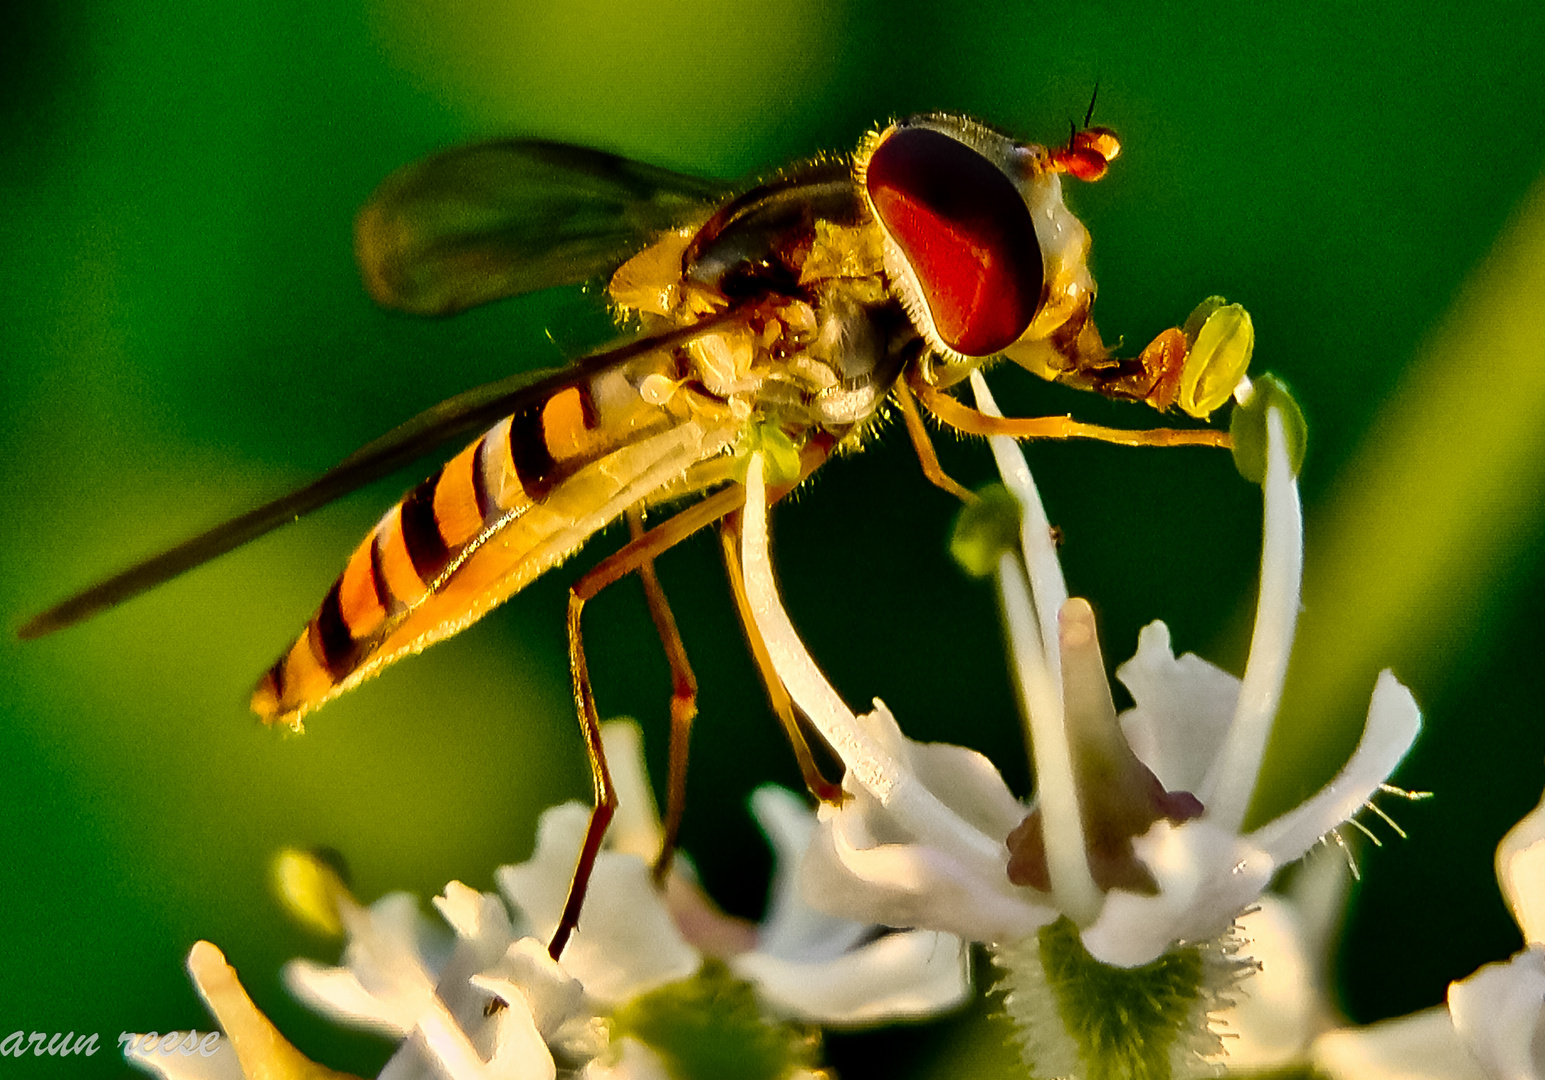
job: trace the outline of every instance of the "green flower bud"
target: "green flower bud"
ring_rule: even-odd
[[[340,903],[352,900],[346,882],[346,871],[337,852],[325,849],[307,852],[285,847],[276,854],[271,865],[271,883],[285,911],[300,924],[326,937],[340,937],[344,931],[340,915]]]
[[[1021,525],[1023,511],[1016,499],[1002,484],[994,484],[977,491],[978,501],[964,506],[955,520],[949,542],[950,554],[969,576],[979,578],[991,576],[996,571],[1002,552],[1019,550]]]
[[[1306,449],[1307,427],[1302,411],[1283,383],[1274,376],[1266,374],[1253,381],[1250,395],[1232,412],[1230,430],[1236,467],[1242,476],[1254,483],[1263,483],[1266,469],[1267,415],[1270,409],[1277,409],[1282,416],[1290,464],[1295,476],[1300,472]]]
[[[630,1036],[645,1043],[661,1056],[668,1072],[675,1080],[782,1080],[795,1072],[814,1068],[819,1046],[817,1034],[778,1022],[763,1015],[750,985],[734,977],[722,964],[709,960],[695,977],[666,985],[624,1004],[612,1018],[613,1036]]]

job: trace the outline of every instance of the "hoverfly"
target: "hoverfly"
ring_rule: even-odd
[[[265,722],[289,724],[393,662],[466,627],[567,556],[610,521],[628,516],[634,539],[572,586],[567,624],[575,695],[592,767],[596,804],[568,902],[549,949],[556,958],[576,923],[590,869],[616,802],[602,752],[580,629],[582,604],[607,584],[638,571],[674,674],[667,834],[656,873],[668,864],[682,810],[688,726],[695,713],[695,682],[653,570],[652,558],[697,529],[722,521],[727,565],[752,649],[812,791],[830,799],[838,789],[821,778],[746,610],[733,543],[747,453],[763,450],[783,493],[859,436],[895,401],[931,481],[969,500],[933,455],[916,401],[941,421],[969,433],[1098,438],[1134,445],[1228,445],[1228,435],[1211,429],[1124,431],[1079,424],[1066,417],[1003,419],[978,413],[945,391],[1000,353],[1045,378],[1203,418],[1227,399],[1249,361],[1248,346],[1198,347],[1197,327],[1168,329],[1135,358],[1117,358],[1102,342],[1089,313],[1096,290],[1087,263],[1089,233],[1062,201],[1061,177],[1097,180],[1120,149],[1112,131],[1085,126],[1056,149],[1022,143],[972,119],[944,113],[914,116],[869,134],[851,157],[814,159],[745,188],[670,172],[591,149],[520,138],[453,149],[398,170],[379,187],[356,219],[356,250],[367,287],[381,304],[421,314],[448,314],[510,295],[607,275],[607,301],[640,328],[633,338],[554,373],[520,376],[466,392],[396,428],[305,487],[114,576],[37,616],[19,631],[29,638],[69,625],[226,552],[461,435],[488,430],[392,507],[357,548],[303,632],[256,685],[251,706]],[[642,511],[684,502],[686,508],[644,533]]]

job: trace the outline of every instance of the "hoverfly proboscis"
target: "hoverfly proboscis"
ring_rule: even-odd
[[[869,134],[852,156],[792,165],[768,181],[742,186],[678,174],[594,150],[523,138],[457,147],[397,171],[380,186],[356,219],[356,250],[367,287],[381,304],[419,314],[443,315],[524,292],[606,276],[608,303],[641,327],[635,337],[552,373],[519,376],[463,393],[392,430],[310,484],[87,589],[24,624],[20,636],[37,637],[91,616],[251,540],[468,432],[488,430],[392,507],[359,546],[299,637],[256,685],[251,706],[265,722],[289,724],[393,662],[467,626],[577,549],[607,523],[626,516],[633,538],[571,586],[567,626],[575,698],[593,775],[595,805],[566,906],[548,947],[556,959],[577,923],[590,871],[617,802],[602,749],[581,632],[583,604],[609,583],[639,573],[672,670],[670,776],[659,875],[668,867],[682,814],[688,732],[696,711],[696,685],[652,559],[698,529],[720,523],[727,569],[751,649],[812,793],[833,800],[841,790],[821,776],[748,612],[734,545],[747,453],[764,451],[780,497],[867,429],[894,400],[930,481],[966,500],[973,497],[941,470],[917,402],[942,422],[972,434],[1092,438],[1132,445],[1229,445],[1227,433],[1211,429],[1118,430],[1056,417],[1005,419],[975,411],[946,390],[999,354],[1050,380],[1203,418],[1227,399],[1249,362],[1248,334],[1202,347],[1197,328],[1219,302],[1201,307],[1186,330],[1170,328],[1134,358],[1118,358],[1103,343],[1089,314],[1095,291],[1087,260],[1089,233],[1062,201],[1061,177],[1097,180],[1120,151],[1113,132],[1085,126],[1057,149],[1022,143],[965,116],[920,114]],[[646,532],[643,510],[688,504]]]

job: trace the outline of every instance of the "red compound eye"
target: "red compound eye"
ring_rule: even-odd
[[[966,356],[990,356],[1017,340],[1029,325],[1039,305],[1043,286],[1043,264],[1040,246],[1025,201],[1010,179],[983,155],[948,135],[926,128],[898,128],[874,151],[866,169],[866,186],[876,214],[913,269],[940,338],[948,346]]]

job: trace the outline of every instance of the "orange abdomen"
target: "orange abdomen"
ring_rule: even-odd
[[[719,452],[732,441],[738,425],[676,418],[632,393],[630,372],[610,371],[540,392],[529,405],[497,424],[394,506],[358,547],[304,631],[254,688],[252,707],[263,720],[298,725],[304,715],[399,658],[464,628],[576,549],[597,530],[696,462]]]

